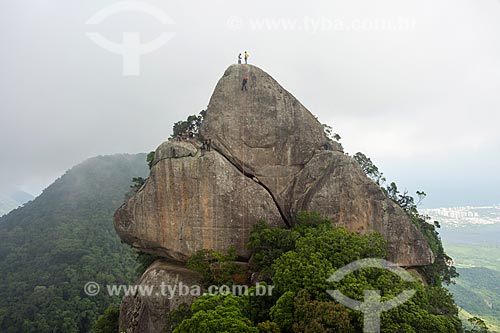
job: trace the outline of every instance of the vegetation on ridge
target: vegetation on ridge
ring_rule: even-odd
[[[192,132],[194,136],[200,138],[200,142],[202,140],[201,136],[199,132],[201,125],[206,114],[206,110],[202,110],[198,115],[189,115],[186,120],[176,122],[173,126],[173,132],[170,138],[174,139],[188,132]]]
[[[432,224],[428,223],[430,217],[420,214],[418,210],[418,206],[426,195],[424,191],[417,191],[418,201],[415,201],[414,197],[410,196],[406,190],[402,194],[398,188],[394,181],[384,188],[383,184],[387,181],[383,174],[370,158],[362,153],[358,152],[353,157],[359,164],[367,176],[380,185],[385,194],[405,211],[414,224],[422,233],[426,239],[435,257],[435,262],[431,265],[419,268],[419,271],[430,285],[439,286],[443,283],[449,285],[458,275],[454,266],[452,265],[453,261],[445,252],[439,234],[436,229],[440,228],[440,224],[436,221]]]
[[[91,159],[73,168],[47,188],[38,198],[0,219],[0,321],[0,333],[89,332],[98,316],[111,304],[118,305],[121,297],[110,297],[102,292],[96,297],[86,296],[82,288],[88,281],[96,281],[103,289],[105,284],[131,284],[136,278],[136,253],[127,245],[122,244],[113,227],[112,215],[123,202],[123,196],[129,188],[131,178],[136,175],[146,176],[145,154],[104,156]]]

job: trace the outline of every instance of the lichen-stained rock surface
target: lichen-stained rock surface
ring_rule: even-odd
[[[167,314],[183,303],[190,305],[197,295],[196,286],[200,286],[200,282],[201,278],[198,274],[183,267],[172,264],[162,260],[157,260],[147,269],[139,280],[136,286],[141,286],[139,290],[145,291],[144,295],[138,292],[134,295],[127,295],[123,297],[120,309],[119,328],[119,332],[132,333],[143,333],[164,332],[167,325]],[[148,290],[152,290],[151,295],[147,295]],[[186,288],[190,288],[188,293]]]
[[[225,251],[233,247],[241,258],[249,258],[249,253],[246,247],[251,229],[254,224],[263,219],[273,226],[285,225],[271,196],[263,187],[244,175],[221,155],[215,151],[201,152],[195,145],[188,142],[169,142],[164,143],[157,149],[150,176],[142,188],[115,213],[115,227],[122,240],[143,251],[173,259],[182,263],[197,250],[206,249]]]

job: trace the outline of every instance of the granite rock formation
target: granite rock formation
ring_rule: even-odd
[[[167,315],[170,311],[178,308],[178,306],[184,303],[189,305],[196,297],[196,293],[191,291],[191,287],[198,285],[201,278],[198,274],[181,266],[175,265],[162,260],[157,260],[146,270],[137,284],[146,291],[148,287],[152,291],[151,295],[143,294],[139,292],[134,295],[128,295],[123,297],[120,309],[119,328],[119,332],[132,333],[141,333],[164,332],[164,329],[167,325]],[[190,288],[189,293],[180,289]]]
[[[212,139],[213,151],[203,153],[196,142],[165,142],[157,149],[150,176],[144,186],[118,210],[115,216],[115,227],[122,240],[141,250],[182,262],[199,249],[224,250],[234,246],[241,260],[249,259],[246,244],[251,226],[262,218],[274,226],[291,226],[296,213],[303,210],[318,212],[330,218],[334,224],[344,226],[351,231],[362,233],[379,232],[387,239],[390,260],[402,266],[420,266],[432,263],[434,258],[427,242],[400,207],[387,197],[379,186],[365,175],[355,160],[345,154],[338,143],[328,139],[321,124],[301,103],[261,69],[250,65],[231,65],[218,83],[212,96],[201,129],[202,136]],[[248,91],[240,90],[243,77],[249,77]]]
[[[200,279],[195,273],[183,267],[187,259],[199,249],[222,251],[235,248],[240,261],[248,261],[250,254],[246,246],[252,226],[260,220],[265,220],[270,226],[289,227],[294,224],[294,216],[301,211],[314,211],[330,218],[333,224],[343,226],[351,231],[361,233],[380,232],[387,241],[389,260],[406,267],[421,266],[432,263],[434,258],[428,243],[403,210],[386,195],[379,185],[367,177],[354,159],[344,153],[340,144],[327,138],[322,125],[302,104],[261,69],[250,65],[233,65],[228,68],[218,83],[212,96],[200,131],[203,136],[212,140],[213,150],[207,151],[201,150],[198,140],[163,142],[156,151],[149,178],[141,188],[115,212],[115,228],[123,241],[143,251],[163,257],[169,261],[156,261],[143,275],[138,284],[152,286],[179,284],[196,285]],[[161,332],[166,325],[166,314],[183,303],[192,303],[192,296],[163,297],[125,296],[122,303],[120,315],[120,332]],[[249,79],[247,92],[241,90],[241,82],[245,76]]]

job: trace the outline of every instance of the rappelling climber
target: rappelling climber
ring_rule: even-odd
[[[247,91],[247,89],[248,77],[244,77],[242,83],[241,91],[242,90],[243,92],[243,90]]]

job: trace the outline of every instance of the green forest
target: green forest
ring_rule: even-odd
[[[491,332],[500,332],[500,286],[498,282],[500,278],[500,244],[497,236],[499,228],[497,224],[491,225],[467,225],[459,227],[446,227],[442,230],[444,243],[447,251],[455,261],[455,265],[460,276],[448,288],[453,295],[457,305],[461,308],[460,316],[464,318],[479,316],[488,324]]]
[[[475,268],[465,268],[459,269],[460,277],[456,284],[450,286],[450,290],[460,302],[469,312],[476,313],[482,313],[483,316],[498,319],[500,315],[500,272],[481,267]]]
[[[417,270],[415,277],[428,283],[404,282],[394,273],[374,268],[364,268],[348,275],[338,282],[328,282],[328,277],[339,268],[361,258],[386,258],[386,242],[379,234],[358,235],[333,225],[330,221],[314,213],[299,212],[291,229],[270,228],[263,220],[254,227],[248,244],[253,256],[247,268],[235,264],[235,253],[219,253],[206,250],[198,252],[187,263],[187,267],[200,273],[205,285],[244,283],[251,285],[257,282],[275,287],[272,296],[253,296],[254,286],[247,295],[205,295],[190,305],[185,304],[165,316],[168,320],[167,332],[183,333],[224,332],[361,332],[363,328],[363,315],[333,300],[325,291],[337,289],[349,297],[363,301],[363,290],[381,290],[382,301],[391,299],[405,289],[415,289],[416,295],[403,305],[382,314],[382,332],[447,332],[482,333],[487,331],[481,320],[474,317],[463,323],[450,293],[445,289],[457,276],[455,269],[446,264],[450,258],[446,255],[437,231],[439,224],[431,224],[417,212],[415,200],[405,192],[400,193],[396,185],[392,183],[383,191],[403,208],[426,237],[437,258],[435,264]],[[102,284],[132,284],[155,258],[144,254],[138,254],[127,245],[121,243],[113,227],[112,214],[135,189],[143,183],[149,171],[147,154],[102,156],[90,159],[66,172],[37,198],[0,219],[0,279],[3,287],[0,292],[0,332],[82,332],[117,333],[120,299],[101,294],[92,298],[86,295],[82,287],[90,281]],[[366,174],[383,183],[383,176],[365,155],[356,155]],[[478,273],[461,270],[466,282]],[[492,285],[497,277],[484,274],[486,282]],[[449,288],[455,292],[466,286],[461,284]],[[419,198],[426,195],[418,192]]]
[[[419,282],[405,282],[392,272],[375,268],[365,268],[348,275],[338,282],[327,282],[328,278],[336,270],[354,261],[364,258],[384,258],[386,254],[386,242],[379,234],[358,235],[341,228],[332,226],[331,222],[313,213],[300,213],[293,229],[270,228],[263,222],[256,226],[251,235],[249,245],[253,255],[247,276],[259,276],[264,283],[273,284],[275,292],[270,296],[252,296],[252,292],[242,296],[226,295],[205,295],[189,306],[183,307],[170,315],[173,319],[169,325],[174,333],[249,332],[363,332],[363,317],[361,313],[350,309],[332,299],[325,291],[336,289],[354,299],[363,300],[363,290],[381,290],[382,301],[390,299],[407,289],[415,289],[417,294],[404,304],[382,314],[382,332],[430,332],[464,332],[457,309],[449,292],[438,282],[426,285]],[[199,271],[206,279],[205,283],[235,283],[230,277],[239,277],[242,272],[235,272],[229,255],[211,254],[204,252],[205,264],[199,260],[200,254],[195,255],[188,265],[192,269]]]
[[[129,246],[122,244],[114,230],[112,218],[114,212],[122,204],[125,194],[130,190],[131,178],[139,176],[145,176],[149,173],[145,154],[102,156],[90,159],[68,171],[50,186],[37,198],[0,219],[0,316],[0,333],[89,332],[100,314],[111,304],[119,304],[120,300],[103,295],[88,298],[83,291],[84,284],[92,280],[100,284],[131,283],[136,279],[136,254]]]

